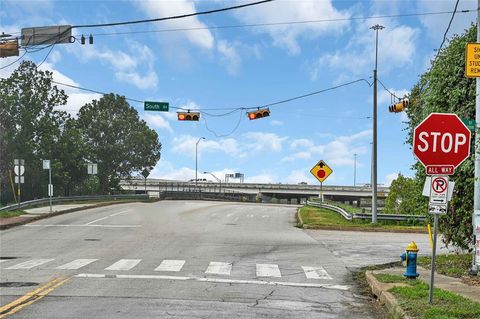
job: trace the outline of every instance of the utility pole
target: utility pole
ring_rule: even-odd
[[[378,53],[378,30],[384,29],[384,27],[377,24],[373,26],[372,25],[371,29],[375,30],[376,34],[375,51],[375,68],[373,72],[373,134],[372,169],[372,223],[377,223],[377,75]]]
[[[195,152],[195,191],[197,191],[198,181],[198,176],[197,178],[198,172],[198,146],[199,142],[203,139],[205,139],[205,137],[200,137],[196,143]]]
[[[356,184],[356,159],[358,154],[355,153],[354,156],[354,180],[353,185],[355,188]]]
[[[480,80],[477,76],[476,81],[476,120],[474,145],[475,149],[474,191],[474,210],[472,218],[473,229],[474,249],[471,273],[473,274],[477,274],[479,270],[480,258],[480,94]],[[480,43],[480,10],[477,10],[477,43]],[[478,0],[478,3],[477,7],[480,7],[480,0]]]

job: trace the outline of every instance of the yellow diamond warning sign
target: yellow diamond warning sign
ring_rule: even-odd
[[[333,171],[323,160],[320,160],[310,171],[312,175],[314,175],[317,180],[321,183],[323,183]]]
[[[466,77],[480,77],[480,43],[467,43],[466,47],[465,58],[465,73]]]

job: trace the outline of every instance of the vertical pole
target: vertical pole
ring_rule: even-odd
[[[385,28],[377,24],[371,28],[376,31],[375,54],[375,68],[373,72],[373,135],[373,139],[372,162],[372,223],[377,223],[377,76],[378,54],[378,30]]]
[[[480,261],[480,241],[479,243],[480,235],[480,94],[480,80],[477,76],[476,81],[476,116],[475,139],[475,160],[474,183],[474,211],[472,216],[474,247],[472,266],[471,272],[474,274],[478,273]],[[480,42],[480,10],[477,10],[477,42]],[[478,7],[480,7],[480,0],[478,0]]]
[[[321,181],[320,185],[321,183],[320,194],[321,203],[323,203],[323,184]]]
[[[49,180],[48,191],[50,199],[50,213],[52,213],[52,203],[53,189],[51,185],[52,185],[51,170],[51,164],[50,162],[49,171]]]
[[[20,187],[21,175],[18,175],[17,178],[18,178],[17,189],[18,204],[18,208],[20,211],[21,195],[21,189]],[[20,171],[20,167],[22,166],[19,166],[19,173]]]
[[[197,175],[198,167],[198,154],[197,156],[198,152],[197,153],[198,146],[198,142],[201,140],[198,140],[196,144],[195,151],[196,155],[195,153],[195,191],[197,191],[197,185],[198,179],[197,177],[198,173]]]
[[[355,188],[356,184],[356,161],[357,155],[355,152],[354,157],[354,181],[353,185]]]
[[[429,304],[432,304],[433,300],[434,281],[435,265],[436,249],[437,239],[438,219],[438,214],[434,214],[434,230],[433,247],[431,265],[430,287],[429,292]]]

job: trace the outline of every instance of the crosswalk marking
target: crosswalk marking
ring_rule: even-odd
[[[30,269],[37,266],[53,261],[55,259],[33,259],[28,261],[27,261],[11,266],[5,269]]]
[[[278,265],[274,264],[256,264],[256,276],[259,277],[281,277],[281,274]]]
[[[230,275],[231,269],[232,269],[232,265],[231,263],[219,262],[210,262],[209,266],[208,267],[205,272],[205,273],[209,274],[226,275]]]
[[[7,259],[0,259],[0,263],[7,261]]]
[[[106,270],[129,270],[136,266],[139,262],[140,264],[141,259],[122,259],[118,261],[105,269]]]
[[[302,266],[303,269],[307,278],[310,279],[326,279],[331,280],[332,278],[323,267],[319,266],[320,267],[316,267]]]
[[[56,267],[56,269],[78,269],[85,266],[98,260],[99,259],[77,259],[73,261],[63,265]]]
[[[161,264],[154,270],[157,271],[172,271],[176,272],[180,271],[185,263],[185,260],[163,260]]]

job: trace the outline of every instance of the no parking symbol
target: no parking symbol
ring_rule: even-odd
[[[431,180],[430,197],[430,203],[433,204],[447,204],[448,198],[448,176],[433,176]]]

